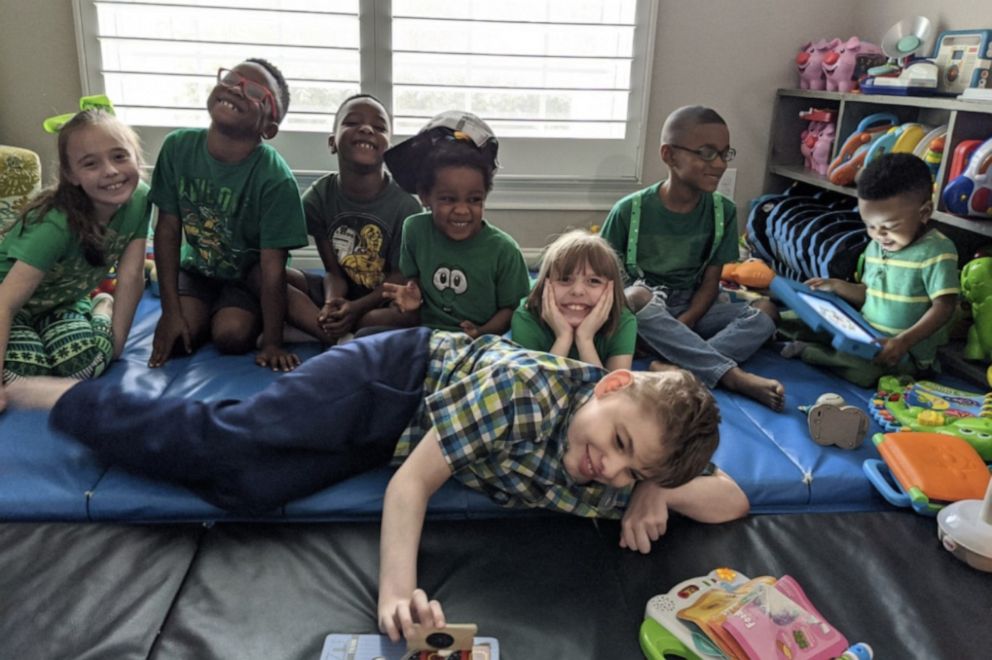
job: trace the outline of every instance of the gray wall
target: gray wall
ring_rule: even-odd
[[[736,199],[741,206],[761,192],[775,89],[795,85],[793,58],[800,44],[813,38],[857,36],[877,43],[890,26],[908,16],[923,15],[936,22],[939,30],[984,27],[988,20],[976,11],[977,4],[963,0],[881,0],[870,2],[835,0],[830,4],[797,0],[660,0],[653,67],[646,155],[642,170],[646,184],[665,176],[657,151],[661,123],[668,112],[682,105],[700,103],[717,108],[729,123],[733,144],[738,149]],[[54,140],[40,130],[40,122],[49,115],[70,111],[79,100],[81,86],[70,0],[0,0],[0,143],[20,145],[38,151],[47,167],[54,159]],[[569,226],[584,226],[601,221],[606,213],[601,209],[562,211],[492,211],[488,216],[516,237],[524,248],[539,248],[552,235]]]

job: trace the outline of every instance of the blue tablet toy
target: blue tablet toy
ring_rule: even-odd
[[[859,312],[834,293],[811,289],[803,283],[776,276],[770,286],[771,292],[780,300],[796,312],[800,319],[813,330],[826,332],[832,335],[831,345],[837,350],[870,360],[880,351],[882,346],[876,340],[887,336],[866,322]]]

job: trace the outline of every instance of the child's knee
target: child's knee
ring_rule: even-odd
[[[778,309],[774,303],[767,299],[760,299],[752,302],[752,307],[765,314],[777,325],[780,320]]]
[[[251,335],[242,328],[222,327],[213,329],[212,339],[218,351],[223,354],[238,355],[246,353],[256,348],[257,338],[257,333]]]
[[[53,361],[51,372],[53,375],[81,380],[97,377],[106,369],[112,358],[112,346],[107,342],[92,341],[85,343],[81,350],[63,360]]]
[[[651,300],[654,294],[650,289],[640,285],[634,285],[625,289],[625,295],[629,307],[635,314],[646,306]]]

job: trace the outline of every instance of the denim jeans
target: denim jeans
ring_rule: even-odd
[[[662,358],[693,373],[707,386],[714,387],[726,372],[751,356],[775,332],[775,323],[769,316],[746,303],[731,303],[715,302],[691,329],[676,318],[688,308],[694,290],[673,290],[662,287],[649,287],[641,281],[636,284],[651,290],[653,294],[650,302],[637,312],[638,334],[647,345]]]

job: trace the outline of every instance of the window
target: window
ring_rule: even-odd
[[[391,0],[75,0],[85,93],[107,92],[125,121],[139,128],[151,152],[174,126],[206,126],[204,104],[218,69],[252,56],[269,59],[281,69],[290,83],[293,103],[275,144],[297,172],[322,172],[334,167],[325,146],[336,106],[349,95],[363,91],[378,95],[393,112],[395,141],[416,132],[433,113],[452,108],[467,109],[486,119],[501,140],[501,186],[527,186],[528,181],[565,183],[596,180],[635,183],[642,155],[643,121],[655,3],[646,0]]]

